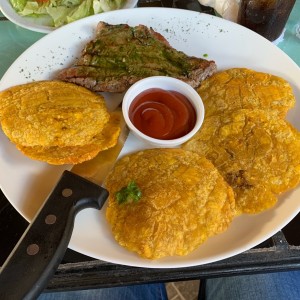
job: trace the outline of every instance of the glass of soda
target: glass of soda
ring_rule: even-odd
[[[239,9],[238,18],[238,23],[256,32],[271,41],[275,40],[280,36],[284,29],[286,23],[292,10],[296,0],[241,0]]]

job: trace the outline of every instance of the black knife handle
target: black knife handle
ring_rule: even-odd
[[[63,257],[69,243],[72,234],[76,213],[85,208],[92,208],[101,209],[108,196],[108,192],[101,187],[79,176],[68,171],[65,171],[58,183],[33,221],[28,227],[16,246],[2,267],[0,275],[0,300],[36,299],[46,286],[48,281],[54,274]]]

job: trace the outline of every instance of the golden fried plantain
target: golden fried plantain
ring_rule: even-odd
[[[32,159],[37,160],[43,161],[53,165],[72,164],[77,164],[91,159],[96,156],[100,152],[98,144],[88,144],[90,145],[76,146],[67,146],[63,147],[55,146],[50,147],[38,146],[23,146],[17,145],[17,147],[23,154]]]
[[[0,93],[0,112],[2,129],[12,142],[24,146],[58,146],[65,147],[86,145],[102,130],[109,119],[109,114],[106,108],[103,97],[87,90],[74,84],[56,81],[41,81],[12,87]]]
[[[23,146],[17,145],[17,148],[24,154],[32,159],[44,161],[50,164],[58,165],[65,164],[77,164],[89,160],[93,158],[101,151],[105,150],[114,146],[117,142],[118,137],[120,132],[120,115],[117,113],[112,113],[109,122],[105,125],[104,129],[91,140],[90,144],[79,146],[63,146],[65,147],[53,146],[48,147],[42,146]]]
[[[0,120],[3,131],[11,141],[15,143],[18,149],[31,158],[47,162],[51,164],[77,164],[90,159],[97,155],[101,151],[114,146],[117,142],[120,130],[120,114],[109,114],[103,97],[88,90],[70,83],[55,81],[40,81],[12,87],[4,91],[0,92]]]
[[[213,116],[206,118],[200,131],[189,141],[183,145],[183,149],[190,150],[205,156],[216,166],[225,179],[232,187],[235,193],[237,213],[258,213],[273,206],[277,200],[276,195],[296,186],[300,180],[300,142],[299,135],[295,129],[283,119],[279,118],[277,114],[255,109],[244,109],[221,115]]]
[[[244,68],[234,68],[216,73],[211,77],[203,81],[198,91],[204,103],[206,116],[214,115],[239,109],[258,109],[271,110],[277,112],[279,116],[285,118],[287,111],[295,105],[295,98],[291,87],[289,83],[283,79],[277,76]]]
[[[137,152],[124,157],[116,163],[115,167],[110,173],[105,183],[110,195],[106,215],[107,219],[111,226],[114,237],[121,245],[131,251],[137,252],[140,256],[150,259],[156,259],[168,256],[181,255],[186,255],[195,249],[209,238],[224,231],[229,227],[234,215],[235,202],[232,190],[219,173],[212,163],[202,156],[192,152],[181,149],[149,149],[144,151]],[[115,194],[132,180],[137,184],[142,193],[141,199],[137,202],[118,204]]]

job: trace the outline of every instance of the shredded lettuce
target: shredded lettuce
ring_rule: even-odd
[[[109,0],[94,0],[94,2],[98,2],[99,8],[100,6],[103,12],[114,10],[118,9],[123,6],[125,1],[123,0],[113,0],[115,1]]]
[[[22,11],[26,4],[27,0],[10,0],[11,4],[13,7],[17,12]]]
[[[54,27],[58,27],[63,25],[77,20],[91,15],[122,8],[127,0],[10,0],[11,4],[16,11],[22,16],[36,16],[47,15],[51,17],[52,21]]]
[[[75,9],[73,11],[70,15],[67,16],[67,23],[70,23],[74,21],[85,17],[90,15],[94,14],[92,4],[92,0],[85,0]]]
[[[19,13],[22,16],[34,15],[38,15],[47,14],[46,10],[44,5],[40,5],[36,2],[28,1],[27,2],[24,7]]]
[[[52,18],[54,27],[59,27],[65,24],[67,16],[74,10],[74,8],[65,6],[57,6],[55,7],[48,7],[46,8],[47,12],[51,18]]]

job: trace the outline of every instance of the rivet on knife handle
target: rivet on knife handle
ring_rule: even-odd
[[[108,196],[108,192],[104,188],[66,170],[35,219],[28,227],[20,240],[1,269],[0,278],[0,300],[13,299],[36,299],[37,297],[46,286],[48,281],[53,275],[63,257],[70,240],[72,234],[76,213],[83,209],[89,207],[100,209],[103,205]]]

